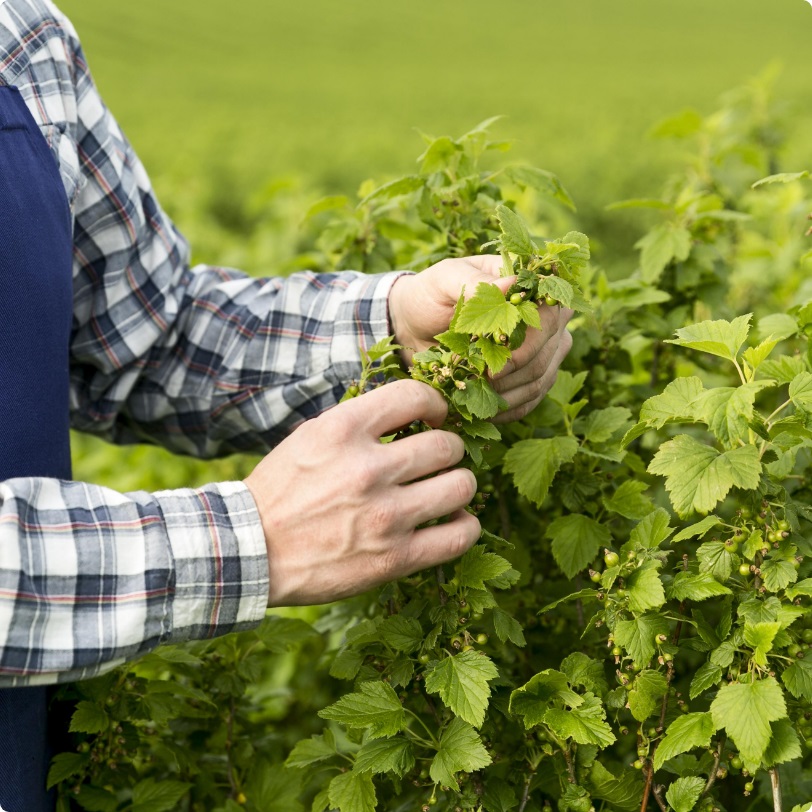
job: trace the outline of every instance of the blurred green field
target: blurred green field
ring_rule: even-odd
[[[100,90],[151,173],[162,202],[192,242],[195,260],[232,265],[266,275],[288,271],[300,238],[296,228],[307,205],[323,191],[353,192],[364,178],[382,179],[410,171],[422,145],[416,130],[457,135],[491,115],[504,114],[495,134],[516,140],[513,157],[557,172],[579,205],[580,226],[606,248],[601,260],[611,264],[614,246],[632,246],[636,219],[627,213],[605,214],[604,206],[623,197],[655,194],[680,156],[680,144],[647,138],[647,131],[660,119],[690,106],[708,114],[722,93],[744,83],[776,61],[784,67],[775,85],[795,147],[784,156],[784,169],[809,167],[809,153],[802,151],[812,135],[812,9],[805,0],[681,0],[676,4],[645,0],[502,0],[498,4],[475,0],[413,0],[409,3],[316,0],[288,3],[247,0],[229,7],[211,0],[141,0],[137,3],[112,3],[101,0],[62,0],[60,5],[76,24]],[[112,451],[92,441],[76,442],[77,476],[125,489],[170,487],[243,474],[250,462],[207,464],[179,461],[171,465],[155,450]]]

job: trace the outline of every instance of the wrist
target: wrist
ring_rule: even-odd
[[[410,294],[411,282],[415,279],[415,274],[404,274],[396,279],[390,289],[388,301],[389,323],[390,331],[394,338],[395,343],[404,348],[397,352],[406,368],[411,364],[411,360],[416,348],[416,340],[409,328],[409,323],[405,311],[405,306]]]

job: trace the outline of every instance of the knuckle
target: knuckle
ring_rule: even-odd
[[[467,504],[473,497],[476,492],[477,483],[474,474],[470,471],[466,469],[460,469],[453,472],[451,484],[453,496],[456,502],[463,504]]]
[[[387,536],[391,533],[397,522],[398,512],[396,506],[392,500],[383,498],[377,498],[365,514],[365,520],[371,532],[376,536]]]
[[[357,487],[363,494],[372,491],[380,481],[381,477],[381,471],[380,466],[376,459],[377,455],[367,454],[357,456],[354,462],[353,469],[353,479]]]
[[[460,461],[464,453],[464,445],[462,440],[456,435],[448,431],[434,430],[430,435],[434,443],[438,459],[442,461],[445,465],[450,465]]]
[[[452,558],[456,558],[462,555],[480,539],[481,529],[479,519],[466,513],[465,517],[461,518],[454,532],[449,539],[449,547]]]

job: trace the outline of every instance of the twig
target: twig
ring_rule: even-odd
[[[722,736],[718,742],[715,754],[714,755],[714,764],[704,788],[700,797],[703,797],[709,793],[714,784],[716,779],[722,752],[724,747],[725,736]]]
[[[524,784],[523,792],[518,812],[524,812],[528,802],[529,798],[530,787],[532,780],[533,774],[529,773],[526,778]]]
[[[782,795],[780,781],[780,776],[778,767],[774,767],[769,770],[772,788],[774,812],[782,812]]]
[[[661,795],[664,788],[660,785],[653,788],[652,793],[658,805],[663,812],[668,812],[668,809]]]
[[[580,598],[575,601],[576,608],[577,620],[579,628],[583,629],[585,626],[585,620],[582,600]],[[581,591],[583,583],[580,573],[575,577],[575,588],[577,592]]]

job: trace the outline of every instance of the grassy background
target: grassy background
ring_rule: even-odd
[[[809,167],[809,154],[802,151],[812,135],[812,7],[804,0],[623,0],[613,3],[602,0],[414,0],[404,3],[351,0],[301,0],[297,3],[250,0],[229,4],[207,0],[140,0],[135,4],[103,0],[60,0],[78,31],[100,90],[147,166],[162,202],[192,242],[196,260],[231,265],[264,275],[282,272],[297,250],[297,224],[307,205],[322,191],[354,191],[361,181],[409,172],[423,146],[415,130],[456,136],[488,116],[504,114],[495,134],[516,140],[513,157],[556,171],[579,203],[581,226],[611,253],[631,247],[638,215],[604,213],[605,204],[628,196],[656,194],[679,155],[680,145],[645,136],[653,123],[686,107],[711,112],[721,93],[746,82],[777,60],[783,65],[775,93],[786,102],[796,153],[786,155],[785,169]],[[75,439],[76,477],[125,489],[175,487],[244,475],[252,464],[248,459],[210,463],[173,459],[157,449],[114,450],[95,440]]]

